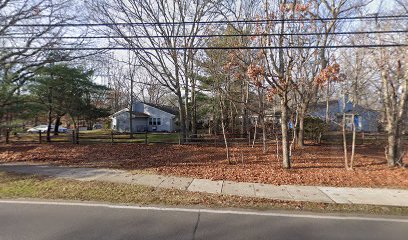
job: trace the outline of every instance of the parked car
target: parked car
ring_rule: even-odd
[[[41,132],[42,133],[46,133],[48,128],[48,125],[40,125],[36,126],[27,130],[28,133],[37,133]],[[61,133],[65,133],[69,130],[67,128],[60,126],[59,125],[58,132]],[[51,125],[51,132],[53,132],[55,127],[54,125]]]
[[[93,126],[94,131],[96,129],[102,129],[103,127],[103,125],[99,123],[95,123]]]

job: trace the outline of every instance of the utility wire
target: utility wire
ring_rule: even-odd
[[[123,39],[129,38],[127,39],[162,38],[200,38],[223,37],[254,37],[277,36],[282,36],[280,35],[289,36],[309,36],[332,35],[352,35],[375,34],[393,34],[408,33],[408,30],[388,30],[384,31],[355,31],[337,32],[325,33],[321,32],[309,33],[263,33],[253,34],[249,33],[237,34],[215,34],[193,35],[171,35],[165,36],[161,35],[139,36],[135,35],[113,36],[46,36],[34,37],[37,39]],[[31,36],[13,36],[13,34],[8,34],[0,38],[7,39],[25,39],[33,37]],[[23,34],[30,34],[28,33],[20,33]]]
[[[102,27],[107,26],[161,26],[184,25],[201,25],[224,24],[242,23],[245,24],[256,24],[279,23],[283,22],[288,23],[289,22],[302,23],[307,22],[324,21],[322,22],[337,20],[335,21],[350,20],[372,20],[376,21],[389,20],[408,20],[408,15],[386,15],[380,16],[374,15],[372,16],[361,16],[349,17],[327,18],[308,18],[296,19],[292,18],[288,19],[269,19],[247,20],[228,20],[206,21],[201,21],[193,22],[195,21],[175,22],[130,22],[108,23],[110,22],[102,23],[68,23],[46,24],[14,24],[13,27],[93,27],[98,26]],[[1,28],[9,25],[1,24],[0,23]]]
[[[283,47],[275,46],[244,46],[222,47],[139,47],[141,48],[133,47],[135,48],[129,47],[72,47],[0,47],[0,50],[33,50],[56,51],[76,51],[74,50],[83,51],[87,51],[110,50],[135,50],[139,51],[142,50],[146,51],[155,50],[227,50],[250,49],[258,50],[263,49],[318,49],[325,48],[329,49],[346,48],[376,48],[407,47],[408,44],[400,44],[375,44],[353,45],[342,45],[320,46],[281,46]]]

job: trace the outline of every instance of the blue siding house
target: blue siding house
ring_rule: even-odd
[[[331,130],[340,130],[343,116],[343,109],[346,115],[346,128],[351,129],[353,120],[358,129],[356,130],[363,132],[378,132],[380,124],[380,119],[381,115],[378,111],[374,110],[358,105],[354,106],[352,102],[346,96],[346,106],[343,108],[344,99],[342,99],[329,101],[329,116],[331,124]],[[309,115],[313,117],[317,117],[325,121],[326,113],[326,102],[320,102],[310,108]],[[354,114],[354,120],[352,118]]]

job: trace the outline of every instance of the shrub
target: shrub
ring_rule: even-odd
[[[304,121],[305,138],[308,139],[312,140],[318,143],[322,142],[321,141],[321,138],[324,133],[328,131],[328,125],[322,119],[315,117],[306,117]]]

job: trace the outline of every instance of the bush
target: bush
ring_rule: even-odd
[[[321,138],[324,133],[328,131],[329,128],[327,124],[322,119],[315,117],[306,117],[304,121],[305,138],[308,139],[312,140],[318,143],[322,142],[321,141]]]

